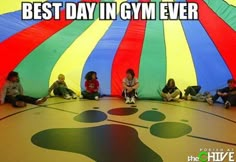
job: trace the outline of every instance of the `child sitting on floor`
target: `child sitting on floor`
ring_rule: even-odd
[[[133,70],[134,69],[128,69],[126,72],[126,78],[123,79],[123,87],[124,89],[122,95],[126,100],[125,103],[128,104],[133,104],[135,103],[135,99],[137,96],[137,90],[139,86],[139,83],[137,78],[135,78],[135,74]]]
[[[217,90],[216,94],[212,97],[214,98],[210,98],[207,100],[208,104],[212,105],[214,103],[218,100],[219,97],[221,97],[225,105],[225,108],[228,108],[232,106],[236,106],[236,85],[235,87],[236,81],[233,79],[229,79],[227,82],[228,86],[222,89]]]
[[[70,98],[76,99],[77,97],[77,95],[72,90],[67,87],[65,80],[65,76],[62,74],[61,73],[58,77],[58,80],[54,82],[51,86],[48,91],[48,93],[49,97],[51,93],[53,90],[54,95],[57,96],[63,97],[65,99],[72,99]]]
[[[80,98],[83,98],[92,100],[96,99],[94,100],[99,100],[99,95],[100,97],[99,90],[99,81],[97,79],[97,73],[95,71],[91,71],[87,73],[85,77],[86,81],[85,82],[85,89],[87,90],[83,91],[82,90],[82,94]]]
[[[10,103],[15,107],[25,107],[26,105],[26,103],[35,104],[37,105],[40,104],[44,103],[47,99],[46,97],[41,98],[37,98],[26,96],[23,93],[23,89],[21,84],[20,81],[18,73],[14,71],[12,71],[8,74],[7,79],[7,80],[4,86],[3,87],[1,94],[1,104],[5,103]]]
[[[174,79],[169,79],[166,85],[162,90],[162,94],[161,95],[164,101],[169,101],[178,100],[178,98],[177,98],[179,95],[179,98],[182,98],[182,92],[176,87]]]
[[[189,100],[201,102],[207,102],[207,99],[211,97],[211,94],[209,92],[199,93],[201,89],[201,86],[189,86],[185,89],[185,93],[183,98],[186,100]]]

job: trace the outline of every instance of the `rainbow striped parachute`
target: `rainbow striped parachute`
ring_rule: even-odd
[[[225,85],[227,79],[236,77],[236,0],[176,0],[176,2],[197,2],[199,6],[199,21],[184,21],[176,20],[162,21],[158,19],[154,21],[138,20],[124,21],[119,18],[114,21],[104,21],[98,19],[98,9],[95,13],[96,20],[67,20],[63,19],[65,12],[64,8],[60,12],[62,20],[33,20],[25,21],[21,20],[21,12],[20,8],[22,0],[11,0],[5,1],[1,0],[0,5],[0,82],[0,88],[3,84],[8,71],[15,70],[20,73],[21,81],[27,94],[38,96],[46,95],[49,85],[57,79],[58,74],[62,73],[66,75],[66,81],[70,88],[79,93],[84,85],[84,76],[88,71],[93,70],[97,72],[102,94],[111,95],[120,95],[122,89],[121,82],[127,68],[133,68],[140,82],[139,95],[142,98],[159,98],[158,90],[165,85],[167,78],[174,78],[178,87],[182,90],[189,85],[201,85],[203,90],[208,91],[213,91]],[[158,11],[160,0],[153,0],[156,3]],[[161,2],[173,2],[173,0],[164,0]],[[116,0],[118,4],[123,0]],[[79,0],[70,0],[77,3]],[[67,0],[55,0],[64,2]],[[54,0],[47,1],[53,2]]]

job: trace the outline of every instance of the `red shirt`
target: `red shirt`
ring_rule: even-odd
[[[99,84],[98,80],[87,80],[85,83],[86,91],[90,93],[98,92]]]

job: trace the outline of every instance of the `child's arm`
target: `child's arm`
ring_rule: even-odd
[[[50,87],[48,91],[48,95],[50,95],[53,90],[55,89],[56,83],[54,82]]]
[[[96,80],[96,89],[93,90],[96,92],[100,91],[99,90],[99,81]]]
[[[1,91],[1,95],[0,96],[1,96],[0,101],[1,104],[4,104],[7,90],[7,84],[6,86],[7,82],[3,87]]]
[[[19,82],[19,88],[18,86],[20,94],[23,95],[23,88],[21,84]]]
[[[169,93],[168,87],[166,85],[162,90],[163,93]]]
[[[133,88],[131,89],[136,89],[134,90],[138,89],[139,85],[139,83],[137,79],[136,78],[135,85],[131,87]]]

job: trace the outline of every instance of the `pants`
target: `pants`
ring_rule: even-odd
[[[211,97],[209,96],[207,96],[202,94],[198,94],[194,96],[191,96],[191,100],[194,101],[205,102],[207,98]]]
[[[132,90],[131,92],[127,92],[127,90],[124,90],[122,93],[122,95],[124,98],[129,97],[130,98],[134,97],[137,98],[137,94],[136,90]]]
[[[227,100],[230,102],[231,106],[236,106],[236,95],[230,95],[230,97],[229,95]]]
[[[82,91],[83,98],[87,99],[94,100],[97,95],[99,98],[100,94],[98,92],[90,93],[86,91]]]
[[[53,94],[54,92],[54,95],[58,96],[62,96],[63,97],[67,95],[71,95],[75,94],[73,91],[65,87],[59,87],[55,89],[54,88]]]
[[[178,89],[176,89],[172,94],[171,92],[170,97],[173,99],[180,95],[181,95],[181,91]],[[168,98],[168,93],[162,93],[162,97],[166,99]]]
[[[213,96],[213,98],[212,99],[214,104],[218,99],[220,97],[221,97],[224,103],[227,101],[228,97],[229,96],[219,96],[217,93]]]
[[[185,88],[185,94],[183,95],[188,96],[190,94],[192,96],[196,96],[199,92],[201,88],[201,86],[189,86],[189,88],[188,86],[186,90]]]
[[[38,98],[31,97],[22,95],[16,95],[18,96],[13,97],[15,96],[6,96],[5,100],[7,103],[11,103],[14,107],[18,107],[17,106],[16,102],[21,101],[26,103],[35,104],[38,99]]]

